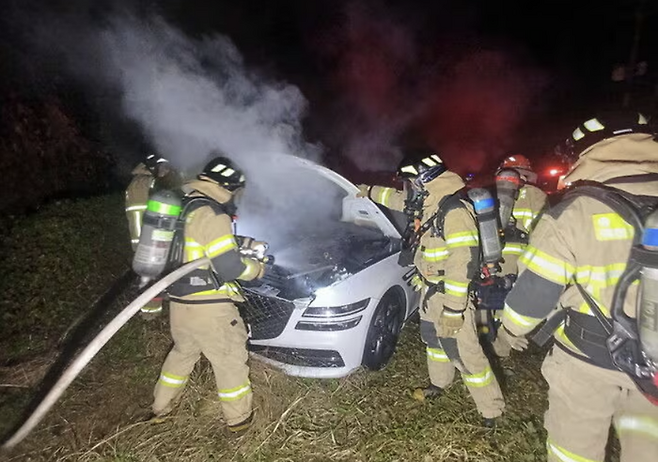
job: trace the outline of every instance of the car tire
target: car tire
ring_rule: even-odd
[[[399,288],[391,288],[384,294],[376,308],[371,320],[369,328],[366,336],[362,364],[369,369],[374,370],[380,370],[386,365],[394,353],[397,343],[399,334],[404,322],[404,296]]]

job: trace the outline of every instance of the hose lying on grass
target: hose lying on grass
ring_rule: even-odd
[[[10,449],[20,442],[34,429],[74,380],[100,350],[118,331],[133,316],[147,303],[176,281],[201,266],[209,263],[209,259],[204,257],[188,263],[167,275],[147,289],[125,308],[94,338],[65,370],[47,394],[20,428],[3,444],[2,448],[6,450]]]

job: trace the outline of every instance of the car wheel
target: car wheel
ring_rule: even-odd
[[[365,343],[362,364],[372,370],[379,370],[386,365],[394,353],[400,331],[402,327],[404,318],[404,299],[399,290],[392,288],[383,296],[376,308],[370,323]]]

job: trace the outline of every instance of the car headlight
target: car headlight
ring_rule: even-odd
[[[295,328],[296,330],[319,331],[338,331],[350,329],[356,326],[360,323],[362,316],[359,316],[342,321],[326,322],[312,322],[302,321],[298,322]]]
[[[351,315],[364,310],[368,305],[370,301],[370,298],[368,298],[351,304],[329,307],[308,307],[302,315],[303,317],[326,318]]]

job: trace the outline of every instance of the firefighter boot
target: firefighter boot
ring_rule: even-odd
[[[428,399],[432,400],[440,397],[443,392],[443,389],[435,385],[431,384],[427,387],[423,388],[416,388],[412,394],[413,398],[419,401],[424,401]]]
[[[483,418],[482,421],[482,427],[486,428],[493,429],[496,427],[497,423],[497,418]]]
[[[244,434],[251,426],[253,420],[254,412],[252,411],[246,419],[236,424],[232,425],[228,425],[227,427],[230,433],[237,436]]]

